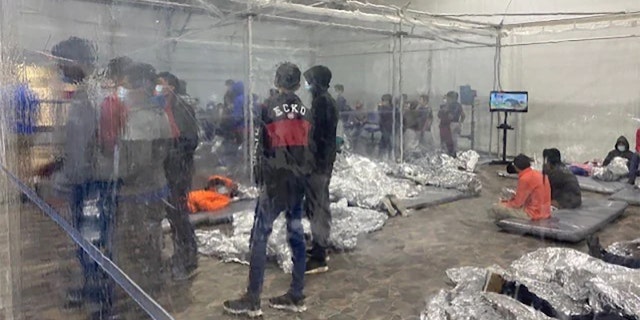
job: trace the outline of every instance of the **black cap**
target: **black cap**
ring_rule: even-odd
[[[325,66],[319,65],[312,67],[304,73],[304,77],[309,84],[314,86],[322,90],[326,90],[330,87],[330,83],[332,78],[332,74],[329,68]]]
[[[289,62],[283,62],[278,68],[276,72],[275,79],[275,85],[279,88],[290,90],[296,89],[300,84],[301,72],[297,65]]]

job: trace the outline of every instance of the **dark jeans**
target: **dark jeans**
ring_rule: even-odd
[[[329,187],[332,169],[325,173],[315,173],[310,175],[305,190],[305,211],[307,216],[310,220],[312,235],[313,240],[311,254],[311,258],[323,261],[326,259],[326,250],[329,245],[329,241],[332,217],[331,219],[329,192]]]
[[[455,157],[455,147],[453,139],[453,133],[452,133],[450,125],[446,125],[444,126],[440,126],[440,131],[441,147],[446,150],[447,154],[453,157]]]
[[[280,179],[286,180],[286,187],[274,194],[274,192],[263,191],[257,201],[254,221],[250,243],[250,264],[249,281],[247,292],[254,299],[259,299],[263,285],[266,261],[266,252],[267,242],[272,230],[274,221],[282,211],[286,211],[287,233],[288,242],[291,248],[293,265],[292,278],[289,293],[296,298],[303,298],[304,276],[306,269],[306,258],[304,234],[302,223],[302,210],[305,178],[284,177]]]
[[[391,146],[392,132],[390,131],[381,130],[381,136],[379,146],[379,155],[380,157],[391,154]]]
[[[638,170],[640,165],[640,156],[638,153],[634,153],[634,154],[629,164],[629,168],[628,181],[631,184],[635,184],[635,181],[638,174]]]
[[[191,188],[192,179],[194,172],[194,156],[195,144],[185,139],[178,139],[170,150],[169,154],[164,164],[165,174],[169,188],[169,205],[166,211],[171,227],[174,250],[173,263],[181,265],[189,270],[194,270],[197,266],[197,242],[193,226],[189,220],[189,212],[187,206],[187,195]]]
[[[512,282],[508,282],[503,286],[502,293],[511,297],[526,305],[530,306],[539,311],[552,318],[578,320],[638,320],[636,317],[627,315],[623,316],[620,315],[609,308],[604,308],[606,311],[596,313],[592,312],[587,314],[566,316],[562,314],[558,311],[547,301],[530,292],[526,286]]]
[[[603,254],[602,259],[604,261],[611,264],[618,265],[633,269],[640,269],[640,259],[631,257],[619,256],[605,251]]]
[[[120,186],[118,182],[94,181],[72,187],[71,204],[72,224],[83,236],[101,250],[106,257],[112,260],[113,254],[113,240],[116,210],[118,205],[117,194]],[[109,310],[113,303],[113,295],[114,285],[112,279],[79,247],[77,253],[83,274],[82,296],[85,302],[97,304],[104,311]],[[85,203],[94,199],[96,200],[97,215],[85,211]]]

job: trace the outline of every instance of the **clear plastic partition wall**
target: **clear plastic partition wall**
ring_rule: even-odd
[[[405,131],[415,129],[411,109],[428,106],[432,113],[433,150],[441,148],[438,113],[447,92],[457,91],[467,117],[460,133],[460,148],[490,151],[495,124],[487,108],[488,92],[496,87],[496,31],[492,26],[437,20],[428,23],[385,10],[368,13],[285,3],[240,3],[236,1],[164,1],[0,0],[0,26],[2,106],[2,206],[0,214],[0,272],[7,277],[0,277],[0,318],[84,319],[87,315],[113,310],[135,319],[204,318],[209,304],[196,296],[217,280],[209,277],[186,286],[172,281],[183,274],[173,264],[179,241],[170,237],[176,191],[167,187],[171,179],[184,188],[206,189],[213,175],[229,176],[244,187],[252,185],[253,134],[258,112],[273,93],[275,70],[281,62],[294,62],[303,72],[315,65],[327,65],[333,73],[330,92],[343,108],[340,118],[349,151],[374,159],[403,162],[407,144]],[[237,276],[247,270],[215,262],[205,264]],[[193,160],[167,162],[175,148],[188,151]],[[311,106],[311,95],[304,87],[304,76],[298,94],[305,105]],[[227,297],[238,291],[215,284]],[[204,294],[214,302],[222,298],[210,292]],[[196,140],[179,138],[190,133]],[[184,109],[170,109],[177,104]]]

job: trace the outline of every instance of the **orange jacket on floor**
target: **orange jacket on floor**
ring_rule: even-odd
[[[504,205],[510,208],[523,209],[532,220],[537,220],[549,218],[551,214],[551,193],[550,184],[548,178],[538,171],[528,168],[519,173],[518,183],[516,193],[513,199],[504,203]]]
[[[188,207],[191,213],[193,213],[219,210],[226,207],[230,204],[231,200],[229,196],[222,194],[216,192],[211,190],[197,190],[189,193],[188,198]]]
[[[211,211],[219,210],[228,206],[231,201],[231,197],[225,194],[221,194],[211,189],[209,190],[196,190],[189,193],[187,205],[191,213]],[[237,185],[230,179],[223,176],[214,175],[208,178],[208,185],[212,186],[213,182],[220,181],[228,188],[230,192],[236,189]]]

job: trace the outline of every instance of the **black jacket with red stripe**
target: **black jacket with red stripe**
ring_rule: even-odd
[[[314,168],[313,156],[310,147],[312,122],[310,118],[311,114],[310,110],[304,106],[299,97],[293,93],[282,93],[268,100],[267,104],[262,109],[257,124],[255,145],[256,147],[254,171],[258,185],[278,185],[277,180],[288,174],[300,177],[310,174]]]

